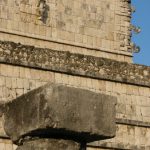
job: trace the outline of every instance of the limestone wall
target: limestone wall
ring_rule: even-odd
[[[16,148],[16,146],[12,144],[12,142],[8,139],[0,139],[0,149],[3,150],[15,150]]]
[[[117,112],[116,121],[118,125],[117,130],[117,134],[116,138],[102,142],[91,143],[90,146],[94,146],[100,147],[111,148],[134,149],[138,150],[150,148],[150,97],[149,95],[150,91],[150,87],[143,87],[129,84],[114,82],[103,80],[92,79],[90,78],[70,75],[53,72],[22,67],[2,64],[0,66],[0,101],[6,101],[11,100],[15,98],[20,95],[21,95],[50,81],[51,82],[66,84],[74,87],[78,87],[91,90],[95,92],[98,92],[107,94],[117,96],[118,100],[117,105]],[[1,136],[6,136],[3,134],[3,130],[1,126]],[[94,149],[93,147],[88,149]],[[8,150],[10,149],[5,149]]]
[[[59,83],[90,90],[96,92],[112,95],[117,97],[117,113],[116,117],[117,129],[116,137],[110,140],[92,143],[89,144],[88,150],[120,149],[127,150],[150,150],[150,67],[130,64],[125,62],[132,62],[131,57],[131,53],[127,51],[130,49],[130,18],[131,12],[129,4],[131,0],[88,0],[84,1],[80,0],[47,0],[44,9],[44,14],[40,16],[39,11],[38,0],[0,0],[0,102],[3,103],[10,101],[21,95],[26,93],[31,90],[41,86],[49,82]],[[0,123],[0,150],[15,150],[16,146],[11,143],[4,131],[1,116]],[[110,59],[99,58],[96,57],[104,57]],[[21,44],[26,44],[32,46],[26,46]],[[113,59],[118,61],[110,60]]]
[[[38,0],[0,0],[0,28],[1,40],[8,40],[22,43],[23,44],[29,44],[38,46],[51,48],[53,44],[57,48],[65,50],[68,48],[70,52],[71,51],[87,54],[110,58],[122,61],[126,61],[131,62],[131,53],[128,52],[130,43],[130,2],[129,0],[107,0],[103,1],[97,0],[90,1],[90,0],[85,1],[79,0],[47,0],[43,10],[44,14],[39,17],[39,9],[43,6],[39,7],[38,4]],[[67,47],[72,47],[71,49]]]

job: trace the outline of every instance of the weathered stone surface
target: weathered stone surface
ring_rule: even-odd
[[[38,140],[33,140],[25,142],[24,143],[24,144],[18,147],[17,150],[78,150],[80,149],[80,145],[79,143],[67,140],[63,140],[51,139],[36,139]]]
[[[0,62],[7,63],[15,65],[20,65],[24,66],[31,67],[55,71],[63,73],[71,74],[90,77],[98,79],[104,79],[114,81],[138,85],[141,85],[150,87],[150,67],[139,65],[131,64],[124,62],[120,62],[109,59],[83,55],[79,54],[72,54],[68,52],[56,51],[49,49],[40,48],[36,48],[32,46],[23,45],[11,42],[4,42],[0,41]]]
[[[115,134],[115,110],[116,98],[114,97],[92,92],[87,90],[79,89],[50,83],[42,87],[28,93],[12,101],[7,104],[4,118],[5,122],[4,124],[6,132],[13,141],[17,141],[22,138],[26,136],[55,137],[60,138],[65,138],[79,141],[83,141],[88,142],[113,137]]]
[[[40,3],[40,9],[42,9],[45,15],[43,17],[42,13],[39,17],[39,12],[38,1],[42,0],[32,0],[32,4],[29,0],[24,0],[10,1],[6,0],[6,2],[1,3],[3,9],[0,15],[1,20],[0,27],[0,39],[23,42],[31,43],[33,45],[38,44],[42,45],[47,41],[54,41],[58,43],[70,45],[73,47],[78,46],[77,49],[83,47],[87,47],[90,51],[95,49],[99,51],[112,52],[116,54],[131,54],[126,50],[128,50],[130,39],[130,13],[131,9],[129,3],[131,2],[124,0],[126,1],[118,0],[117,1],[107,0],[103,1],[95,0],[93,4],[89,1],[78,0],[78,2],[73,0],[66,1],[66,0],[48,0],[45,1],[44,7]],[[37,43],[31,42],[33,38]],[[84,53],[87,53],[85,49],[83,48]],[[7,36],[3,36],[4,31]],[[108,52],[105,57],[110,55]],[[125,23],[125,26],[121,25]],[[16,35],[13,38],[12,35]],[[30,39],[26,38],[30,36]],[[121,55],[118,55],[118,59]]]

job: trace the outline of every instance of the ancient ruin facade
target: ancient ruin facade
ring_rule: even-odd
[[[150,150],[150,67],[141,65],[133,64],[132,59],[132,55],[135,50],[131,42],[131,17],[132,9],[130,0],[33,0],[0,0],[0,104],[0,150],[16,150],[37,149],[40,144],[47,149],[54,149],[63,150],[62,145],[69,146],[64,149],[73,150],[78,150],[82,144],[82,140],[86,141],[86,147],[84,144],[83,149],[92,150],[114,149],[131,150]],[[46,123],[42,125],[42,130],[36,134],[35,142],[29,138],[29,131],[41,129],[41,124],[35,124],[37,121],[31,111],[41,97],[36,96],[48,90],[48,89],[57,91],[53,99],[62,104],[56,103],[49,103],[49,98],[54,95],[46,92],[45,99],[49,105],[53,107],[56,112],[58,107],[58,117],[61,121],[60,126],[56,123],[49,127]],[[52,131],[46,129],[51,127],[57,129],[62,128],[67,129],[61,133],[61,137],[57,134],[61,141],[51,138]],[[65,100],[69,98],[71,102],[67,108]],[[46,106],[41,104],[41,110],[44,110]],[[78,126],[73,126],[73,123],[78,123]],[[31,137],[36,133],[30,132]],[[26,98],[29,97],[29,104]],[[117,109],[115,114],[114,106]],[[70,113],[70,109],[75,111]],[[40,111],[35,111],[35,115]],[[66,130],[71,131],[66,134]],[[61,105],[65,111],[62,111]],[[42,119],[38,119],[39,122],[42,121]],[[34,146],[28,149],[30,145]],[[19,119],[20,115],[24,116]],[[19,99],[21,103],[17,103]]]

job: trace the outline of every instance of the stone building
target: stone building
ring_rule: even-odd
[[[106,149],[125,150],[150,150],[150,67],[141,65],[133,64],[132,59],[132,53],[135,50],[131,42],[131,6],[131,0],[41,0],[0,0],[0,101],[1,105],[0,110],[0,150],[14,150],[18,147],[14,144],[13,145],[9,135],[4,132],[8,129],[18,129],[17,125],[15,126],[5,118],[5,103],[13,103],[13,100],[27,93],[44,85],[49,82],[67,87],[76,89],[77,93],[81,90],[90,92],[101,95],[109,96],[117,99],[115,120],[116,126],[116,134],[113,138],[102,140],[94,140],[87,143],[87,150],[102,150]],[[30,111],[28,105],[24,105],[18,104],[14,109],[18,110],[18,114],[12,113],[14,118],[23,110]],[[107,112],[102,115],[96,114],[107,119]],[[111,102],[111,98],[108,98],[108,103]],[[89,105],[93,103],[90,101]],[[30,117],[31,120],[35,118]]]

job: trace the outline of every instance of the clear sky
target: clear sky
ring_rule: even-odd
[[[138,34],[133,34],[132,41],[133,41],[137,44],[136,45],[140,46],[141,50],[140,53],[136,54],[134,54],[134,62],[140,64],[142,64],[150,66],[150,0],[132,0],[132,5],[135,6],[136,10],[132,17],[132,24],[138,26],[140,26],[142,31]]]

